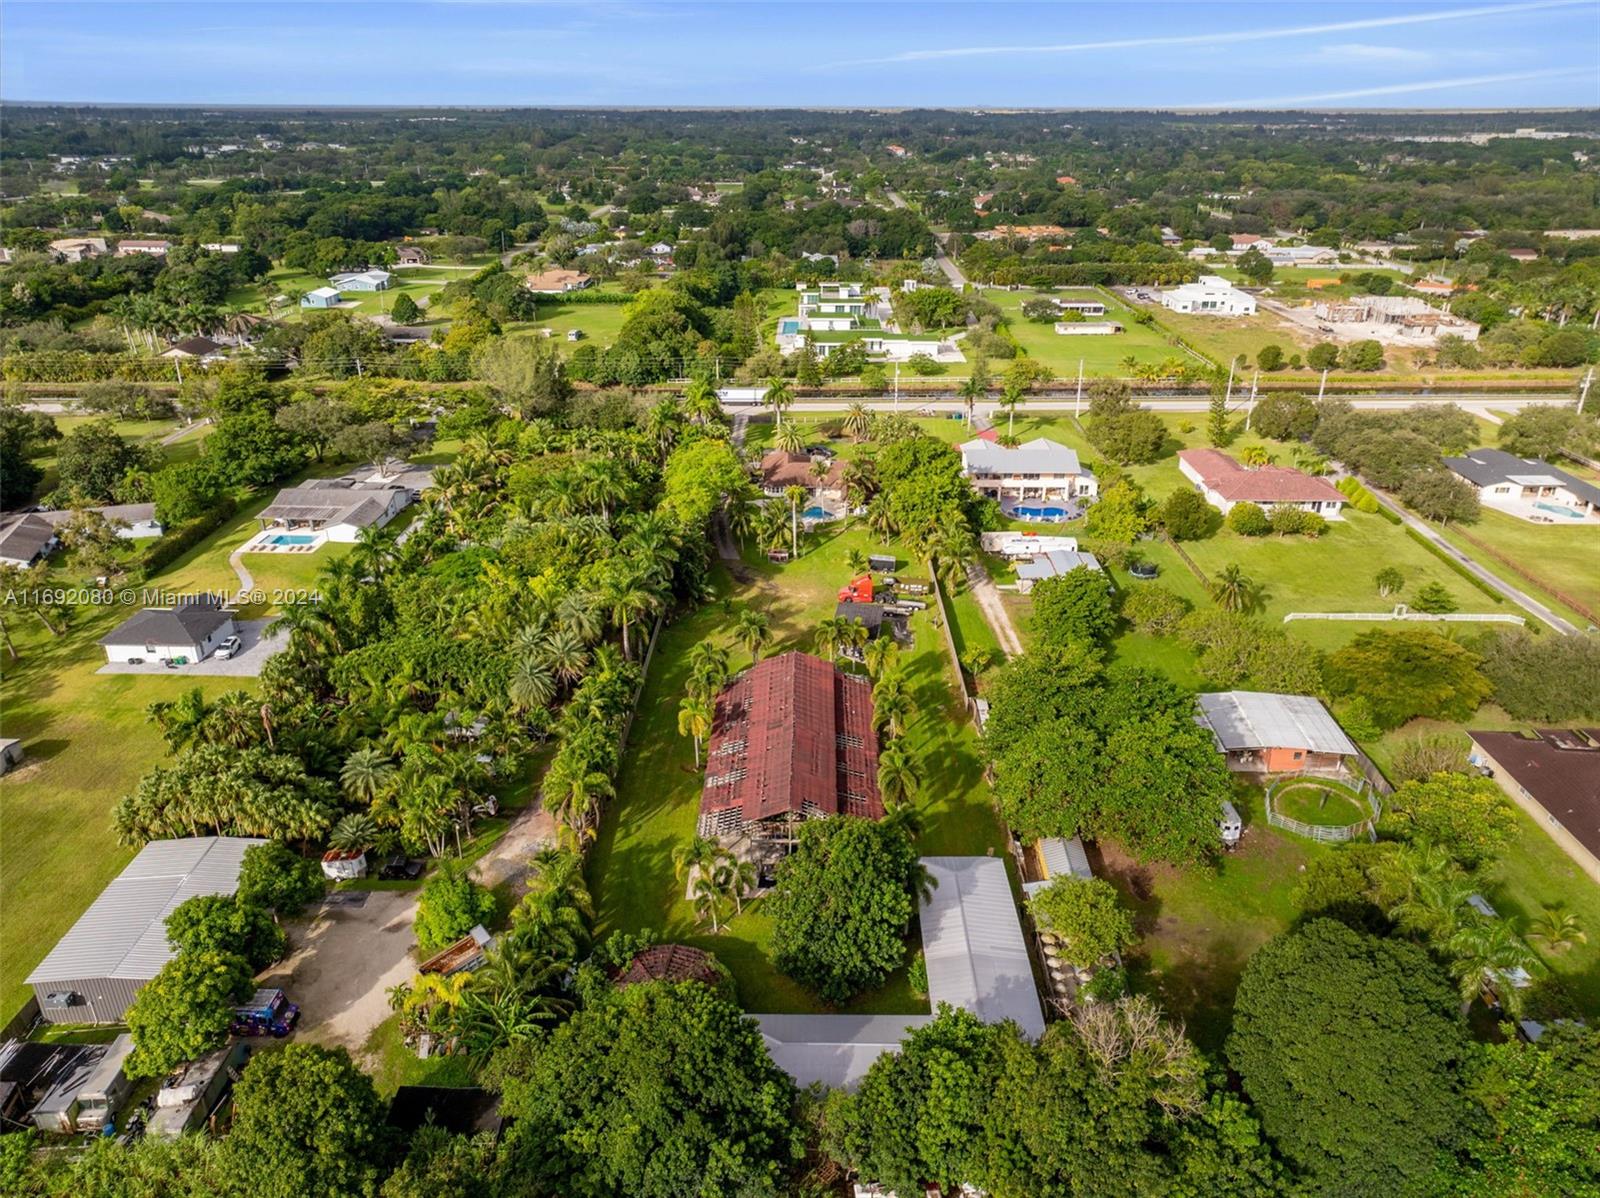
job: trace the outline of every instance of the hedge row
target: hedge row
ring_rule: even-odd
[[[535,295],[538,303],[553,302],[564,304],[625,304],[633,300],[635,296],[621,292],[612,292],[597,290],[581,290],[551,295],[541,294]]]
[[[1448,567],[1459,576],[1497,604],[1503,604],[1505,600],[1502,594],[1487,584],[1456,560],[1414,529],[1407,527],[1405,531],[1407,535]]]
[[[224,495],[211,510],[159,538],[144,554],[141,560],[142,571],[147,579],[197,545],[235,514],[238,503],[232,495]]]
[[[169,360],[127,357],[111,354],[96,354],[78,351],[41,351],[6,355],[3,368],[4,379],[14,382],[77,382],[118,380],[140,382],[177,382],[177,364]]]
[[[1336,483],[1336,488],[1348,497],[1356,510],[1370,514],[1377,514],[1393,525],[1399,525],[1403,522],[1400,516],[1379,502],[1375,496],[1355,476],[1345,476]]]

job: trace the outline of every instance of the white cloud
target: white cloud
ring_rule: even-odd
[[[1538,0],[1528,3],[1426,11],[1303,26],[1125,38],[1054,44],[1006,45],[982,45],[905,51],[891,56],[827,64],[833,67],[921,62],[965,58],[1070,53],[1192,45],[1221,45],[1416,25],[1489,16],[1526,13],[1542,9],[1590,7],[1593,0]]]
[[[1369,64],[1420,64],[1434,61],[1436,56],[1432,52],[1406,47],[1354,42],[1325,45],[1306,58],[1325,64],[1336,63],[1350,65]]]
[[[1294,96],[1221,101],[1213,103],[1180,106],[1202,110],[1225,109],[1279,108],[1436,91],[1443,91],[1523,81],[1595,76],[1591,67],[1551,69],[1394,84]]]

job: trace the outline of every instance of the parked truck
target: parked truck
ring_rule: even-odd
[[[282,1038],[288,1035],[298,1021],[299,1006],[289,1002],[282,989],[262,989],[256,991],[247,1003],[234,1008],[234,1018],[231,1030],[233,1034],[241,1036],[271,1035],[275,1038]]]

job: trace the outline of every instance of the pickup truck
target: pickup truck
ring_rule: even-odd
[[[271,1035],[275,1038],[282,1038],[288,1035],[298,1021],[300,1010],[298,1005],[289,1002],[282,989],[264,989],[256,991],[248,1002],[234,1008],[234,1017],[231,1029],[233,1034],[243,1036]]]

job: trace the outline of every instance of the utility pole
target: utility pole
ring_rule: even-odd
[[[1225,408],[1231,400],[1231,392],[1234,376],[1236,360],[1231,360],[1229,370],[1224,399]]]
[[[1579,400],[1577,409],[1579,416],[1583,414],[1586,401],[1594,376],[1594,368],[1590,367],[1585,376],[1580,387]]]
[[[900,364],[896,362],[894,378],[894,411],[897,415],[899,411],[900,387]]]
[[[1319,386],[1318,401],[1323,400],[1329,370],[1326,367],[1322,372],[1321,381]]]
[[[1084,363],[1084,359],[1080,358],[1078,373],[1075,407],[1075,417],[1081,416],[1081,412],[1083,389]]]

